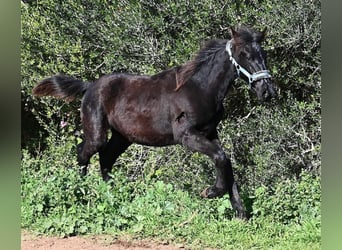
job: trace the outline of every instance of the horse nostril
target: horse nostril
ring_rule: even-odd
[[[268,88],[265,88],[262,93],[263,99],[267,101],[268,101],[274,98],[277,98],[277,92],[273,86],[268,86]]]
[[[278,95],[276,90],[274,88],[270,88],[269,93],[270,97],[273,98],[277,98]]]
[[[264,101],[269,102],[274,98],[276,98],[276,93],[271,91],[265,91],[263,94],[263,99]]]

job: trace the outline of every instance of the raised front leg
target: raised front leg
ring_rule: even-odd
[[[237,185],[235,181],[231,162],[229,158],[227,158],[222,147],[218,138],[216,138],[210,142],[212,142],[217,145],[217,146],[222,158],[215,163],[216,171],[216,180],[214,185],[202,191],[201,196],[205,198],[212,198],[220,196],[228,192],[232,206],[238,213],[238,217],[242,218],[246,218],[246,214],[242,204],[242,201],[239,194]]]
[[[200,132],[192,128],[188,128],[180,134],[181,143],[188,148],[193,151],[197,151],[207,155],[214,161],[216,170],[216,180],[214,185],[204,190],[201,194],[202,197],[209,198],[219,197],[223,195],[228,192],[230,197],[230,201],[232,205],[233,209],[237,210],[237,216],[241,218],[246,218],[246,214],[234,179],[232,167],[230,160],[226,156],[217,138],[210,140],[204,136],[200,134]]]

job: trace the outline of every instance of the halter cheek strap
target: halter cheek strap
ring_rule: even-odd
[[[239,77],[241,73],[247,77],[249,81],[249,85],[251,88],[251,84],[255,81],[259,81],[258,80],[267,78],[271,78],[270,72],[268,70],[264,70],[258,71],[252,74],[250,74],[247,70],[237,63],[237,61],[233,58],[231,48],[232,50],[232,46],[231,41],[228,41],[226,45],[226,51],[227,51],[229,55],[229,59],[235,67]]]

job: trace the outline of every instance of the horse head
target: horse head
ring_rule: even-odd
[[[250,87],[256,94],[260,101],[266,101],[276,96],[275,86],[271,78],[270,72],[266,69],[266,52],[262,49],[261,44],[265,37],[266,33],[266,28],[261,33],[247,28],[240,28],[236,30],[231,28],[232,39],[227,42],[226,46],[226,50],[229,54],[230,60],[235,67],[238,75],[248,82]]]

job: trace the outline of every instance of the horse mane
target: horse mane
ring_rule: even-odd
[[[224,48],[225,48],[227,40],[211,40],[206,42],[204,46],[198,52],[193,59],[178,67],[176,75],[176,87],[175,91],[179,90],[182,86],[186,84],[193,75],[197,72],[204,62],[205,62],[215,55],[217,52]],[[250,28],[243,26],[239,26],[235,32],[236,36],[234,38],[234,42],[236,46],[241,47],[245,44],[255,41],[256,42],[261,42],[264,36],[264,33],[256,31]]]
[[[225,47],[226,41],[227,40],[211,40],[207,42],[206,42],[202,49],[199,50],[193,59],[180,66],[177,71],[176,76],[176,91],[180,88],[199,70],[203,63],[209,60],[219,51],[223,48]]]

